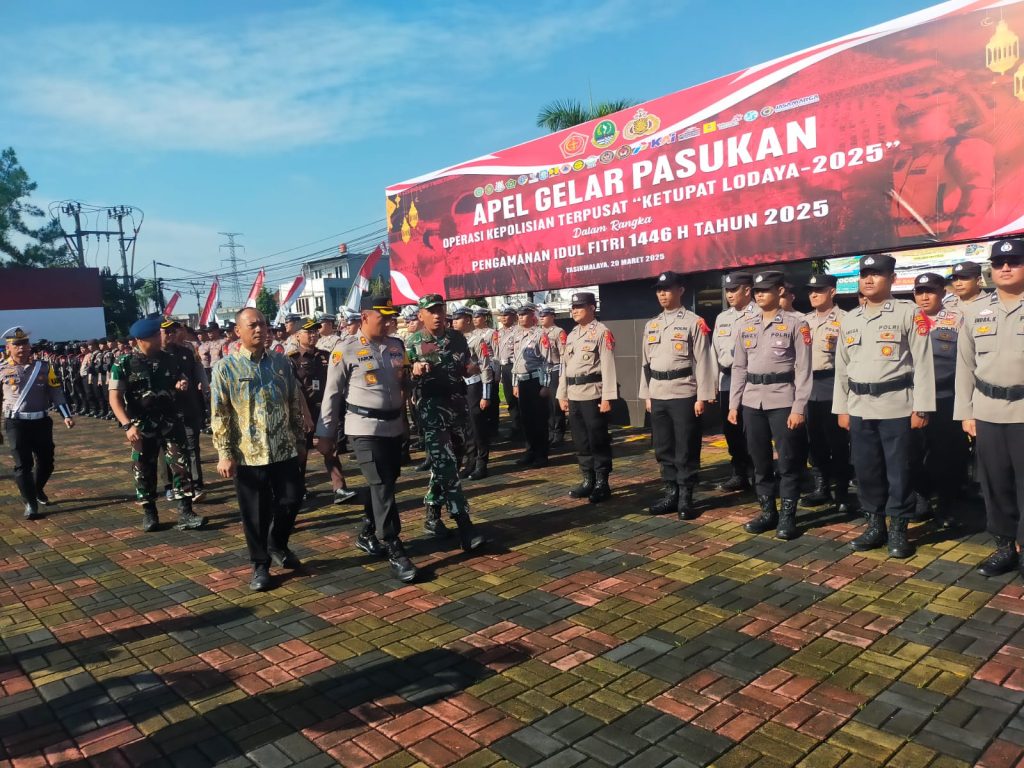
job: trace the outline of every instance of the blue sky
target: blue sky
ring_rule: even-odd
[[[146,214],[137,245],[135,270],[149,276],[153,259],[205,273],[219,270],[221,231],[241,232],[250,266],[280,264],[269,273],[271,283],[290,280],[302,255],[346,241],[360,243],[383,231],[384,191],[386,185],[539,136],[535,121],[539,107],[556,98],[647,100],[926,7],[922,0],[862,0],[847,4],[791,0],[728,0],[647,4],[617,0],[503,3],[415,2],[365,3],[246,0],[88,3],[49,0],[43,11],[31,0],[4,0],[0,44],[5,72],[0,84],[0,146],[12,145],[39,188],[36,202],[44,208],[59,199],[139,206]],[[89,265],[118,267],[115,249],[94,242]],[[185,277],[188,273],[160,267],[163,277]]]

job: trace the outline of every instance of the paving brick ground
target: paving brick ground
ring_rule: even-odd
[[[647,436],[629,429],[618,432],[614,500],[595,506],[566,497],[577,476],[571,457],[561,453],[548,471],[517,472],[500,450],[490,479],[468,486],[475,515],[494,542],[485,555],[472,558],[421,533],[424,475],[408,470],[400,481],[401,506],[410,553],[427,574],[422,583],[403,587],[390,578],[386,562],[370,560],[352,546],[359,522],[358,508],[325,505],[323,474],[313,477],[320,494],[302,514],[293,547],[307,565],[268,594],[252,594],[231,488],[219,481],[202,509],[213,521],[206,531],[141,533],[138,509],[128,500],[129,470],[123,436],[108,423],[86,420],[73,433],[58,432],[59,468],[48,490],[59,501],[40,522],[24,522],[9,478],[0,485],[0,637],[0,764],[43,766],[87,762],[97,765],[430,766],[718,765],[723,766],[1013,766],[1024,761],[1024,584],[1018,578],[982,579],[971,567],[989,551],[984,533],[947,542],[926,524],[913,529],[919,554],[904,563],[847,549],[859,523],[824,509],[801,512],[805,535],[788,544],[746,534],[740,524],[753,513],[753,498],[709,491],[726,472],[720,443],[706,442],[701,517],[691,524],[642,512],[657,490]],[[964,517],[978,520],[980,508],[965,504]]]

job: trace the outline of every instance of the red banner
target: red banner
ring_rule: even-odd
[[[957,0],[554,134],[390,187],[386,193],[392,280],[396,303],[436,291],[452,298],[605,283],[654,275],[666,269],[688,272],[987,238],[1024,229],[1024,72],[1017,33],[1024,34],[1024,2],[1009,2],[996,9],[989,0]]]

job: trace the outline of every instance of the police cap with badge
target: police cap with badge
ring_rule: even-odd
[[[896,263],[896,259],[892,256],[883,254],[881,255],[868,255],[861,258],[859,265],[860,275],[867,273],[890,274],[895,273]]]
[[[365,310],[373,310],[378,312],[383,315],[388,316],[397,314],[397,310],[395,309],[391,298],[383,295],[374,295],[361,298],[360,309]]]
[[[805,287],[812,291],[821,291],[837,287],[837,279],[835,275],[819,274],[814,274],[809,277],[805,285]]]
[[[489,317],[491,313],[489,308],[485,306],[478,306],[480,305],[472,307],[472,315],[474,318],[479,317]]]
[[[919,291],[928,291],[935,292],[941,295],[945,293],[945,279],[943,276],[933,272],[927,272],[917,276],[914,281],[914,289],[915,293]]]
[[[577,308],[590,305],[592,306],[596,306],[596,296],[591,292],[577,292],[572,294],[571,299],[571,305],[573,308]]]
[[[675,287],[681,287],[685,285],[684,276],[673,271],[666,271],[661,273],[655,281],[654,286],[656,290],[665,289]]]
[[[452,319],[463,317],[472,317],[472,312],[471,308],[465,305],[459,305],[452,310],[451,315]]]
[[[785,275],[780,271],[768,270],[757,273],[753,279],[753,288],[755,292],[761,290],[768,290],[785,286]]]
[[[971,279],[981,277],[982,273],[981,265],[972,261],[965,261],[957,264],[953,267],[950,280],[965,279]]]
[[[20,345],[29,343],[29,333],[19,326],[15,326],[8,329],[4,332],[4,339],[7,344]]]
[[[300,326],[299,330],[308,331],[314,331],[320,329],[320,322],[311,318],[307,318]]]
[[[992,246],[990,258],[990,262],[993,268],[1001,267],[1005,264],[1009,264],[1013,266],[1018,266],[1024,263],[1024,239],[1014,238],[995,242]]]
[[[726,290],[733,290],[743,286],[753,286],[753,275],[745,271],[737,271],[728,274],[723,277],[723,288]]]
[[[535,304],[531,302],[524,302],[517,310],[517,315],[523,315],[531,313],[535,313],[537,308]]]

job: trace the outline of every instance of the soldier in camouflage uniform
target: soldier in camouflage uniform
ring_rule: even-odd
[[[446,536],[448,531],[441,519],[441,506],[445,504],[457,525],[462,547],[466,552],[476,549],[486,541],[483,537],[474,533],[469,514],[469,506],[463,491],[459,474],[459,465],[469,437],[467,432],[468,412],[465,378],[479,372],[478,367],[472,363],[468,345],[463,334],[447,328],[444,298],[437,294],[427,294],[418,301],[419,318],[424,327],[407,338],[407,351],[416,392],[415,400],[425,448],[430,461],[431,474],[429,487],[424,499],[426,510],[425,530],[435,535]]]
[[[142,527],[147,532],[155,530],[159,524],[156,505],[157,491],[157,458],[162,447],[165,452],[165,461],[171,470],[173,490],[179,504],[179,530],[200,528],[206,520],[192,511],[192,482],[184,427],[175,396],[178,391],[185,391],[188,385],[187,378],[180,370],[174,357],[163,350],[159,318],[147,318],[138,321],[130,328],[130,335],[136,340],[137,350],[118,359],[111,369],[109,403],[131,446],[137,500],[142,503],[144,513]]]

